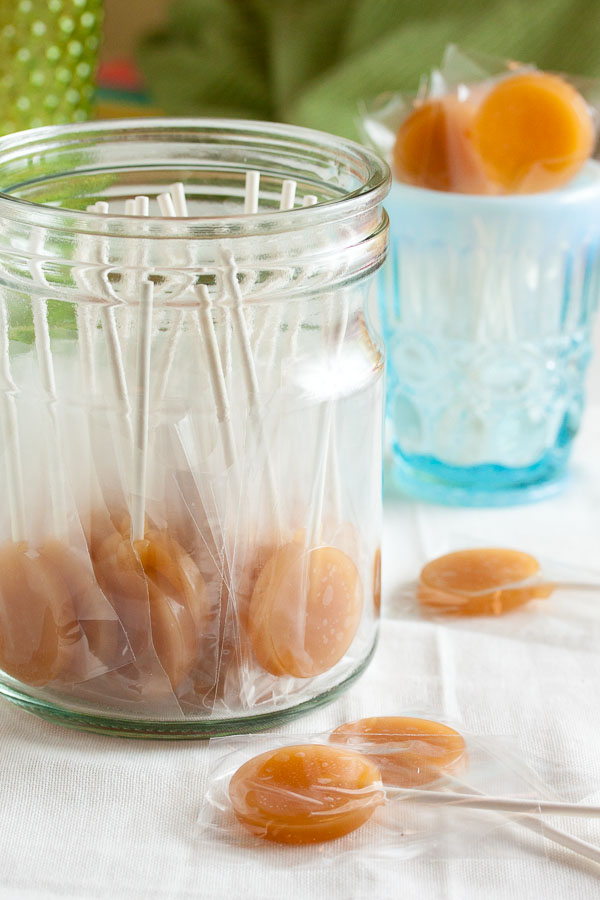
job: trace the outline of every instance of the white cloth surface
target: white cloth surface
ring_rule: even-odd
[[[329,865],[318,862],[307,870],[271,865],[269,852],[240,855],[217,841],[212,847],[201,834],[197,821],[214,747],[198,742],[142,742],[77,733],[44,722],[0,700],[0,900],[60,898],[194,900],[271,900],[355,900],[399,898],[426,900],[593,899],[600,896],[600,867],[518,828],[522,846],[500,858],[474,856],[448,860],[421,858],[380,861],[352,858]],[[574,455],[572,482],[562,495],[535,505],[497,510],[466,510],[420,505],[391,496],[386,497],[383,549],[384,614],[378,651],[367,673],[338,701],[291,724],[284,732],[311,734],[365,715],[418,711],[461,723],[466,732],[516,736],[524,759],[534,765],[558,797],[579,801],[585,798],[600,804],[600,655],[521,638],[509,639],[460,627],[398,618],[396,598],[400,584],[415,577],[424,560],[446,549],[453,534],[532,551],[538,556],[600,570],[600,397],[598,361],[590,375],[592,397]],[[600,846],[600,821],[561,819],[560,826]],[[589,595],[600,616],[600,596]]]

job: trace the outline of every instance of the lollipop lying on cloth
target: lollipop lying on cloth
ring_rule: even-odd
[[[453,783],[452,773],[467,767],[466,742],[461,734],[448,726],[430,720],[399,717],[377,717],[346,724],[332,732],[329,744],[305,743],[278,747],[253,757],[238,768],[230,779],[228,793],[233,812],[244,828],[256,837],[280,844],[310,845],[336,840],[362,827],[383,803],[405,800],[433,805],[455,805],[488,812],[520,813],[517,822],[551,840],[600,863],[600,849],[540,822],[537,817],[526,813],[558,813],[580,816],[595,816],[600,811],[599,807],[483,795],[460,782]],[[451,789],[456,783],[463,791]]]
[[[253,834],[273,842],[287,844],[314,844],[339,838],[361,827],[384,801],[380,772],[376,765],[364,756],[353,751],[320,744],[304,744],[296,746],[287,746],[263,753],[249,760],[236,771],[230,782],[229,794],[235,815],[244,827]]]
[[[412,787],[431,783],[440,778],[442,774],[458,770],[466,764],[466,743],[461,734],[452,728],[439,722],[418,718],[390,716],[367,718],[340,726],[331,735],[330,741],[350,747],[359,747],[380,769],[384,783],[390,785]]]
[[[597,807],[540,800],[527,800],[489,796],[471,787],[458,778],[458,774],[468,770],[469,762],[465,738],[456,730],[442,723],[428,719],[396,716],[381,716],[363,719],[340,726],[331,734],[330,741],[354,749],[378,766],[386,792],[386,800],[392,801],[396,798],[434,805],[464,806],[470,809],[491,812],[521,813],[513,820],[524,828],[600,864],[600,849],[544,822],[531,813],[554,813],[594,818]]]
[[[450,553],[432,560],[421,571],[417,588],[417,597],[422,610],[456,616],[501,615],[524,605],[533,599],[548,598],[557,585],[543,578],[538,560],[529,554],[515,550],[499,548],[474,548]]]

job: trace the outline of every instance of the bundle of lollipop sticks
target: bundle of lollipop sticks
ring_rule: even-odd
[[[126,381],[122,347],[112,306],[104,306],[101,313],[115,395],[121,411],[128,444],[133,445],[132,487],[130,505],[133,540],[142,538],[148,441],[153,315],[153,286],[149,270],[141,286],[138,327],[136,396],[140,402],[132,412]],[[231,249],[221,248],[219,256],[225,271],[224,292],[233,303],[230,313],[241,351],[242,378],[248,404],[253,413],[257,436],[265,446],[268,500],[277,522],[279,515],[279,505],[260,403],[260,390],[255,361],[261,340],[267,340],[273,354],[280,336],[276,313],[268,310],[261,328],[251,336],[244,309],[244,298],[238,281],[236,260]],[[228,465],[235,465],[236,453],[227,383],[230,364],[230,351],[220,349],[213,317],[211,296],[205,284],[194,285],[199,307],[190,313],[193,323],[204,343],[214,406],[225,458]],[[179,309],[170,326],[165,351],[154,383],[155,399],[163,396],[175,361],[178,345],[185,325],[186,313]],[[183,183],[174,183],[168,192],[157,196],[158,207],[163,217],[188,217],[188,205]],[[89,310],[83,307],[79,310],[81,359],[87,384],[93,384],[93,350],[90,339]],[[244,212],[250,214],[258,213],[260,172],[249,171],[246,176]],[[145,195],[125,202],[125,215],[146,216],[150,214],[150,200]],[[283,180],[280,207],[281,211],[293,210],[297,184],[292,180]],[[294,306],[295,318],[287,332],[288,344],[293,348],[297,343],[302,320],[302,309],[300,302]],[[323,457],[328,451],[331,433],[329,417],[321,432]],[[100,202],[88,207],[88,212],[109,214],[108,203]],[[316,204],[317,196],[306,195],[303,202],[304,207]],[[49,348],[49,340],[40,334],[42,346]],[[123,331],[128,332],[131,322],[127,315]],[[343,330],[337,340],[343,341]],[[132,428],[132,417],[135,424],[135,434]],[[281,522],[276,529],[281,532]]]
[[[332,520],[340,524],[341,510],[334,394],[319,402],[311,473],[315,474],[305,493],[307,509],[293,523],[285,520],[273,449],[273,421],[267,422],[265,382],[278,383],[278,359],[296,356],[306,310],[303,299],[291,304],[284,328],[277,304],[248,306],[247,298],[254,288],[252,277],[241,280],[233,249],[224,240],[215,251],[216,276],[203,270],[187,271],[174,306],[156,302],[158,278],[144,257],[143,242],[132,243],[116,289],[106,273],[102,238],[81,237],[77,258],[97,266],[93,276],[83,267],[79,277],[82,289],[112,299],[95,304],[79,303],[76,311],[78,362],[84,396],[97,399],[104,371],[108,373],[116,422],[113,452],[118,461],[123,501],[115,513],[108,501],[102,471],[109,471],[94,444],[93,402],[88,404],[90,450],[96,467],[91,495],[108,513],[98,535],[94,510],[87,539],[94,575],[122,623],[132,618],[123,608],[140,591],[148,598],[150,643],[175,694],[189,681],[215,603],[207,598],[206,578],[180,540],[169,534],[148,505],[158,494],[153,481],[153,459],[161,439],[160,428],[153,438],[153,411],[168,403],[169,385],[185,376],[190,346],[199,354],[217,443],[195,432],[184,416],[171,435],[170,452],[183,461],[205,456],[207,472],[216,457],[221,478],[212,480],[209,491],[194,475],[179,487],[183,506],[210,527],[198,529],[220,578],[219,624],[212,627],[222,634],[231,616],[231,597],[238,592],[237,580],[248,575],[248,558],[262,541],[268,548],[254,565],[253,582],[265,568],[272,583],[279,584],[278,571],[294,572],[299,594],[313,601],[325,593],[331,577],[345,631],[337,635],[337,649],[306,654],[306,632],[301,637],[303,651],[277,645],[270,623],[285,600],[263,583],[245,601],[256,659],[272,675],[308,678],[329,670],[341,659],[355,636],[362,608],[362,587],[354,562],[339,549],[323,546],[323,519],[326,495]],[[37,365],[49,423],[50,498],[53,537],[69,544],[68,477],[54,358],[44,288],[51,287],[35,254],[30,271],[39,295],[31,298]],[[12,375],[7,308],[0,296],[0,416],[5,448],[12,543],[21,548],[29,543],[19,432],[18,390]],[[325,296],[318,313],[334,366],[339,358],[349,320],[349,298],[344,290]],[[249,480],[258,476],[269,533],[248,537],[249,524],[241,513]],[[178,182],[155,200],[164,219],[189,216],[185,187]],[[260,172],[247,172],[243,212],[253,215],[259,210]],[[152,208],[149,196],[139,196],[125,201],[125,215],[148,217]],[[297,183],[287,179],[281,183],[280,211],[294,209]],[[214,494],[221,489],[236,524],[224,521],[223,506]],[[145,645],[136,647],[128,634],[138,670],[142,672]],[[12,671],[0,657],[0,667],[31,684],[27,667]],[[86,210],[101,216],[111,214],[107,202],[99,201]],[[144,589],[125,581],[133,571],[142,578]],[[39,685],[58,678],[54,666],[48,678],[35,676]],[[301,206],[316,205],[317,196],[305,195]],[[258,471],[247,471],[252,453]],[[135,353],[135,366],[126,362]]]

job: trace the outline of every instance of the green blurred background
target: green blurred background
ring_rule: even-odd
[[[23,117],[44,114],[44,121],[64,121],[87,115],[85,83],[76,81],[86,65],[96,66],[92,36],[79,26],[92,13],[97,35],[102,38],[95,115],[101,117],[161,112],[171,115],[224,115],[271,119],[311,126],[355,137],[356,102],[387,90],[415,90],[421,75],[440,62],[445,45],[454,42],[467,50],[536,63],[539,67],[600,77],[600,0],[359,0],[104,0],[104,21],[100,35],[100,0],[0,0],[4,69],[0,66],[0,99],[9,107],[9,88],[14,94],[12,112],[24,105]],[[23,34],[30,43],[31,56],[21,62],[24,50],[16,45]],[[60,51],[57,63],[47,53]],[[56,95],[62,105],[49,108]],[[79,56],[73,54],[80,43],[84,47]],[[55,21],[50,19],[50,9],[57,9]]]
[[[136,36],[134,52],[154,102],[168,115],[227,115],[278,120],[316,127],[355,138],[356,101],[390,89],[415,90],[420,76],[439,62],[447,43],[456,43],[467,49],[536,63],[538,67],[600,77],[600,0],[326,0],[173,0],[169,3],[145,1],[145,15],[156,15]],[[109,50],[115,10],[121,8],[119,15],[134,15],[133,3],[106,0],[106,46]]]

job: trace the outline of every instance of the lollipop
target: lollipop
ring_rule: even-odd
[[[454,552],[432,560],[421,571],[417,594],[421,607],[427,611],[459,616],[488,615],[501,615],[525,604],[533,599],[549,597],[555,588],[554,584],[541,580],[539,562],[532,556],[515,550],[495,548],[477,548]]]
[[[362,754],[380,768],[382,780],[386,787],[386,800],[393,800],[396,794],[401,801],[407,799],[434,805],[461,806],[486,812],[521,813],[513,819],[520,826],[596,862],[600,862],[600,850],[595,846],[549,825],[529,812],[594,817],[600,812],[598,807],[550,801],[489,796],[457,780],[455,774],[459,767],[467,768],[468,762],[465,740],[461,734],[448,726],[435,721],[394,716],[369,718],[346,724],[336,729],[330,737],[331,741],[360,748]],[[463,792],[423,789],[424,785],[435,784],[443,779],[451,786],[455,785]]]
[[[42,547],[36,552],[24,541],[8,541],[0,547],[0,667],[9,675],[31,686],[42,686],[58,678],[69,670],[75,647],[82,635],[73,602],[67,586],[52,563],[46,557]],[[64,556],[64,549],[61,544],[60,553]]]
[[[210,620],[210,607],[207,600],[205,582],[195,562],[167,532],[151,528],[146,529],[143,538],[132,542],[125,527],[122,531],[114,531],[100,546],[94,558],[94,568],[99,581],[124,624],[137,656],[143,646],[147,649],[149,636],[159,661],[169,680],[175,692],[190,674],[198,659],[201,637]],[[150,635],[146,635],[149,605]]]
[[[574,87],[558,76],[541,72],[527,72],[502,78],[487,94],[481,103],[473,121],[472,132],[473,143],[482,161],[489,178],[507,192],[533,192],[557,188],[571,179],[579,170],[592,153],[595,137],[594,128],[587,104]]]
[[[509,75],[489,84],[485,83],[422,102],[406,118],[398,131],[393,151],[393,170],[399,181],[441,191],[484,194],[534,192],[558,188],[575,176],[592,153],[595,137],[595,130],[587,103],[575,88],[559,76],[535,71],[527,71]]]
[[[464,739],[458,732],[446,725],[425,719],[401,717],[371,717],[340,726],[331,735],[332,741],[350,746],[360,746],[360,750],[379,767],[385,784],[408,787],[427,784],[439,779],[441,774],[455,770],[466,760],[466,745]]]
[[[145,512],[146,474],[148,447],[148,419],[153,297],[152,282],[142,284],[139,321],[136,407],[135,411],[133,485],[131,500],[131,521],[126,519],[119,530],[114,530],[100,544],[94,555],[94,567],[98,580],[110,598],[127,631],[137,656],[150,650],[149,637],[160,663],[175,692],[190,674],[198,659],[201,636],[210,615],[205,582],[195,562],[166,531],[147,526]],[[147,635],[148,607],[151,635]]]
[[[40,374],[47,401],[51,428],[49,440],[53,471],[50,478],[50,510],[53,523],[52,533],[36,545],[28,539],[28,533],[16,399],[16,386],[12,380],[8,336],[8,320],[4,300],[0,297],[0,364],[5,385],[0,405],[8,484],[8,500],[12,538],[0,547],[0,667],[8,674],[29,685],[42,686],[50,682],[83,681],[104,664],[115,665],[123,662],[126,645],[122,629],[97,585],[87,556],[80,556],[67,540],[68,525],[65,503],[64,474],[59,449],[59,424],[55,405],[56,397],[54,372],[45,302],[37,301],[34,306],[34,328]],[[34,276],[39,280],[44,278],[35,268]]]
[[[380,773],[375,764],[365,757],[350,750],[315,744],[284,747],[258,755],[240,767],[232,777],[229,788],[229,794],[235,815],[244,827],[253,834],[274,842],[286,844],[315,844],[339,838],[362,826],[384,800]]]
[[[248,631],[254,654],[263,668],[275,675],[291,675],[301,678],[313,677],[329,670],[343,657],[353,640],[359,625],[362,609],[362,589],[358,571],[350,558],[340,550],[329,546],[306,549],[302,543],[291,542],[277,550],[261,571],[253,591],[248,614]]]
[[[458,782],[464,792],[425,789],[411,786],[431,783],[445,776],[462,761],[466,761],[465,742],[459,733],[441,724],[427,720],[381,717],[359,721],[337,728],[330,740],[367,748],[363,752],[331,745],[311,744],[283,747],[260,754],[242,765],[230,779],[229,796],[236,819],[253,835],[282,844],[315,844],[342,837],[365,824],[378,806],[397,799],[435,805],[461,806],[480,811],[518,813],[514,820],[523,827],[599,863],[600,851],[597,847],[549,825],[530,812],[595,817],[600,813],[599,807],[549,801],[487,796]],[[398,765],[398,756],[404,756],[404,765]]]
[[[457,96],[449,94],[445,97],[422,103],[405,119],[398,132],[393,152],[393,171],[399,180],[410,184],[435,190],[468,193],[490,193],[490,185],[483,166],[469,137],[473,114],[472,103],[460,102]]]
[[[296,539],[278,548],[261,571],[252,594],[248,615],[248,631],[253,651],[260,665],[274,675],[290,675],[301,678],[314,677],[327,671],[339,662],[351,645],[359,626],[363,604],[362,582],[356,566],[350,557],[340,549],[323,543],[323,513],[328,471],[337,472],[337,465],[329,465],[335,434],[335,394],[320,406],[315,453],[315,480],[312,489],[306,530],[298,531]],[[332,350],[335,364],[339,363],[341,344],[347,327],[348,305],[344,302]],[[335,511],[337,521],[341,520],[338,500]]]

